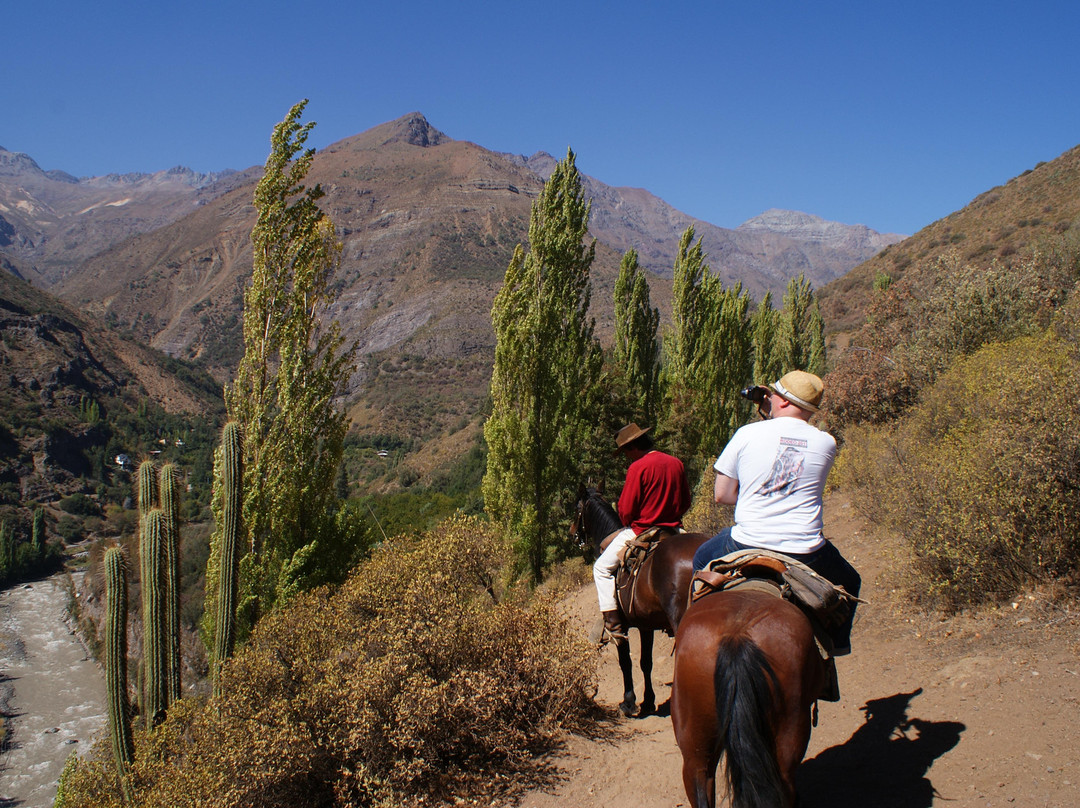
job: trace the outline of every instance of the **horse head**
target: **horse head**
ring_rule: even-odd
[[[621,529],[622,525],[614,509],[603,499],[603,481],[594,488],[584,483],[580,484],[576,498],[574,519],[570,529],[570,537],[582,551],[592,548],[598,556],[600,551],[600,542],[613,531]]]

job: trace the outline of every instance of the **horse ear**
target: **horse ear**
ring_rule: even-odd
[[[604,494],[605,482],[602,478],[597,487],[597,492],[602,495]]]
[[[587,488],[585,483],[579,483],[579,487],[577,495],[578,500],[581,501],[585,499],[587,495]]]

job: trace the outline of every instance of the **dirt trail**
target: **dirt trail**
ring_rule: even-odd
[[[826,502],[826,531],[863,575],[866,605],[861,606],[853,637],[854,654],[837,660],[842,701],[820,704],[820,719],[800,772],[799,785],[803,808],[846,806],[853,808],[978,808],[1004,806],[1075,808],[1080,804],[1080,617],[1075,606],[1055,605],[1036,593],[994,612],[946,619],[921,615],[906,607],[889,585],[890,558],[900,549],[886,541],[873,539],[845,498],[834,494]],[[552,791],[529,793],[522,808],[622,808],[669,808],[688,805],[681,781],[681,760],[667,711],[672,669],[671,641],[664,637],[657,642],[654,678],[661,715],[621,722],[616,740],[571,739],[557,762],[564,777]],[[599,701],[613,708],[621,698],[621,682],[613,648],[602,652]],[[595,593],[585,588],[571,605],[584,627],[595,619]]]
[[[71,628],[66,611],[67,598],[64,574],[0,592],[0,698],[11,735],[0,759],[0,806],[19,806],[23,808],[51,808],[62,769],[72,751],[85,753],[105,724],[103,675]]]

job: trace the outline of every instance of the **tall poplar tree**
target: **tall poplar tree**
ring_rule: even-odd
[[[785,373],[778,346],[780,331],[780,313],[773,308],[771,292],[766,292],[756,309],[751,319],[751,328],[753,344],[753,366],[752,379],[754,383],[765,384],[775,381]]]
[[[658,309],[651,305],[649,287],[645,272],[639,265],[637,252],[631,248],[623,257],[614,292],[615,341],[613,354],[615,363],[624,374],[631,403],[647,424],[654,425],[658,407],[660,355],[657,333],[660,317]]]
[[[241,564],[241,630],[249,628],[263,611],[300,589],[338,576],[348,549],[339,546],[334,527],[335,486],[348,420],[334,404],[355,369],[355,345],[345,350],[338,323],[320,321],[333,299],[328,285],[341,253],[332,222],[317,205],[324,190],[304,184],[315,150],[303,147],[314,123],[299,123],[307,100],[297,103],[273,131],[270,154],[253,199],[258,217],[252,233],[253,275],[245,294],[243,333],[245,352],[225,401],[229,418],[243,425],[244,445],[243,521],[247,533]]]
[[[591,296],[590,271],[596,244],[584,245],[591,205],[586,202],[573,151],[568,150],[566,158],[558,163],[531,210],[528,253],[519,244],[507,268],[504,283],[493,304],[492,319],[497,342],[491,385],[492,412],[483,428],[489,451],[483,486],[486,511],[515,539],[520,561],[536,582],[564,539],[564,509],[577,485],[597,420],[595,398],[602,367],[602,354],[588,310]]]
[[[796,369],[808,371],[820,375],[825,372],[825,361],[824,324],[812,286],[801,274],[789,281],[784,297],[784,306],[781,313],[780,352],[784,372]]]
[[[673,271],[672,328],[665,339],[664,378],[664,428],[669,446],[687,463],[688,475],[694,483],[703,467],[701,462],[718,452],[744,416],[747,408],[737,393],[749,380],[752,370],[751,337],[747,315],[748,297],[739,284],[728,290],[706,264],[701,239],[694,243],[694,229],[690,226],[682,235]]]

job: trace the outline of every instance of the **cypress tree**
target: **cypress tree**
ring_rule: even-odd
[[[664,388],[664,429],[674,452],[684,458],[691,484],[695,484],[704,466],[704,461],[718,453],[745,415],[746,406],[737,393],[749,381],[752,371],[751,338],[747,314],[749,299],[739,283],[727,290],[706,264],[701,239],[694,243],[694,230],[691,226],[682,235],[673,271],[672,328],[665,341]]]
[[[588,311],[591,293],[590,272],[596,245],[584,246],[591,206],[585,200],[573,152],[568,150],[566,158],[558,163],[532,208],[528,252],[517,246],[491,311],[497,346],[491,384],[492,411],[483,430],[490,450],[483,485],[486,510],[516,541],[519,560],[535,581],[540,581],[546,561],[559,552],[563,514],[560,504],[571,501],[597,425],[596,392],[602,366],[602,353]]]
[[[780,325],[780,313],[773,308],[771,292],[767,292],[757,307],[751,321],[754,357],[752,375],[754,383],[765,384],[775,381],[783,375],[784,369],[778,348]]]
[[[39,507],[34,510],[32,521],[32,548],[35,561],[44,560],[46,549],[45,513],[43,507]]]

